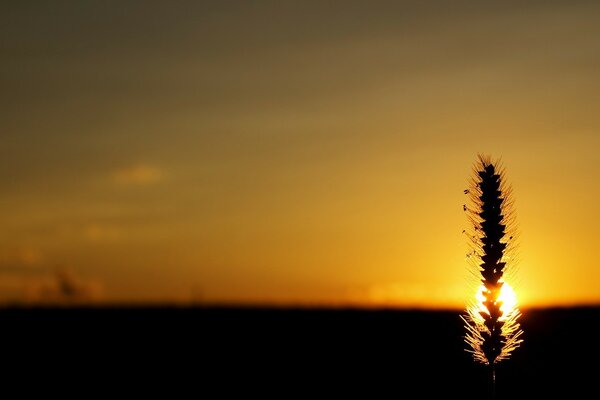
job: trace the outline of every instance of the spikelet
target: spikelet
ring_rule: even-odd
[[[522,332],[518,320],[520,312],[516,305],[514,293],[505,280],[511,259],[508,255],[514,246],[513,234],[507,232],[507,226],[513,222],[511,190],[506,184],[504,172],[498,162],[494,162],[488,157],[480,155],[473,168],[473,176],[469,188],[464,192],[469,196],[470,202],[462,206],[468,217],[470,228],[465,231],[469,239],[470,251],[467,256],[476,277],[481,283],[474,300],[467,306],[466,313],[462,318],[465,323],[466,332],[465,340],[475,360],[491,366],[509,357],[512,351],[520,346]]]

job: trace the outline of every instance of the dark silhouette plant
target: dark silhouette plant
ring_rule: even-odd
[[[463,205],[471,226],[464,232],[468,235],[471,250],[467,256],[475,268],[475,274],[481,283],[474,301],[469,305],[463,318],[467,331],[465,340],[475,360],[491,367],[492,392],[495,384],[495,364],[509,357],[512,351],[520,346],[522,332],[518,320],[520,312],[516,305],[514,293],[505,280],[505,274],[509,266],[510,257],[507,255],[513,244],[513,235],[507,233],[507,226],[512,220],[511,190],[506,184],[504,173],[498,162],[494,162],[488,157],[480,155],[474,166],[472,179],[469,189],[465,190],[470,199],[470,204]]]

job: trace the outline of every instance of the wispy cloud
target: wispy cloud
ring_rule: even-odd
[[[24,300],[27,304],[50,305],[77,305],[94,303],[102,299],[104,289],[102,283],[96,280],[84,279],[76,275],[72,270],[61,268],[55,271],[54,275],[39,277],[36,279],[29,279],[26,283],[24,290]]]
[[[49,269],[45,267],[36,269],[10,268],[0,267],[0,303],[20,304],[32,306],[42,305],[59,306],[72,306],[94,304],[104,299],[104,285],[102,281],[80,276],[70,269],[61,268]]]
[[[383,305],[422,306],[439,306],[448,307],[457,306],[461,304],[463,290],[454,283],[446,285],[442,287],[436,287],[426,282],[410,281],[412,282],[392,282],[370,286],[367,291],[364,301],[369,304]]]
[[[148,185],[160,182],[165,177],[164,171],[159,167],[146,164],[138,164],[119,169],[113,172],[112,176],[115,183],[122,185]]]
[[[4,266],[13,266],[30,267],[39,265],[43,260],[43,256],[40,250],[36,248],[28,246],[17,246],[0,246],[0,269]]]
[[[86,225],[83,230],[84,237],[88,240],[92,242],[108,242],[118,240],[122,237],[121,230],[116,226],[93,223]]]

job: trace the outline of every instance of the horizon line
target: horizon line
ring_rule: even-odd
[[[49,302],[8,302],[0,304],[0,311],[10,310],[45,309],[199,309],[264,310],[343,310],[372,311],[461,312],[467,308],[454,305],[444,306],[440,305],[380,304],[356,303],[350,302],[346,303],[306,302],[230,301],[187,301],[165,300],[146,301],[127,301]],[[570,303],[533,304],[518,307],[521,311],[554,309],[567,309],[600,308],[600,302],[574,302]]]

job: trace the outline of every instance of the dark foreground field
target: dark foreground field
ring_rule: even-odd
[[[81,385],[86,390],[81,399],[98,392],[115,394],[107,398],[120,398],[126,391],[138,398],[159,390],[168,390],[173,394],[162,398],[257,398],[331,397],[392,398],[468,398],[484,400],[488,398],[487,370],[472,361],[462,342],[463,328],[458,312],[247,309],[123,308],[119,309],[12,309],[0,311],[0,352],[5,388],[18,382],[21,398],[42,387],[47,394],[62,395]],[[524,398],[600,398],[600,308],[526,310],[521,320],[525,342],[511,359],[500,364],[497,370],[497,399]]]

